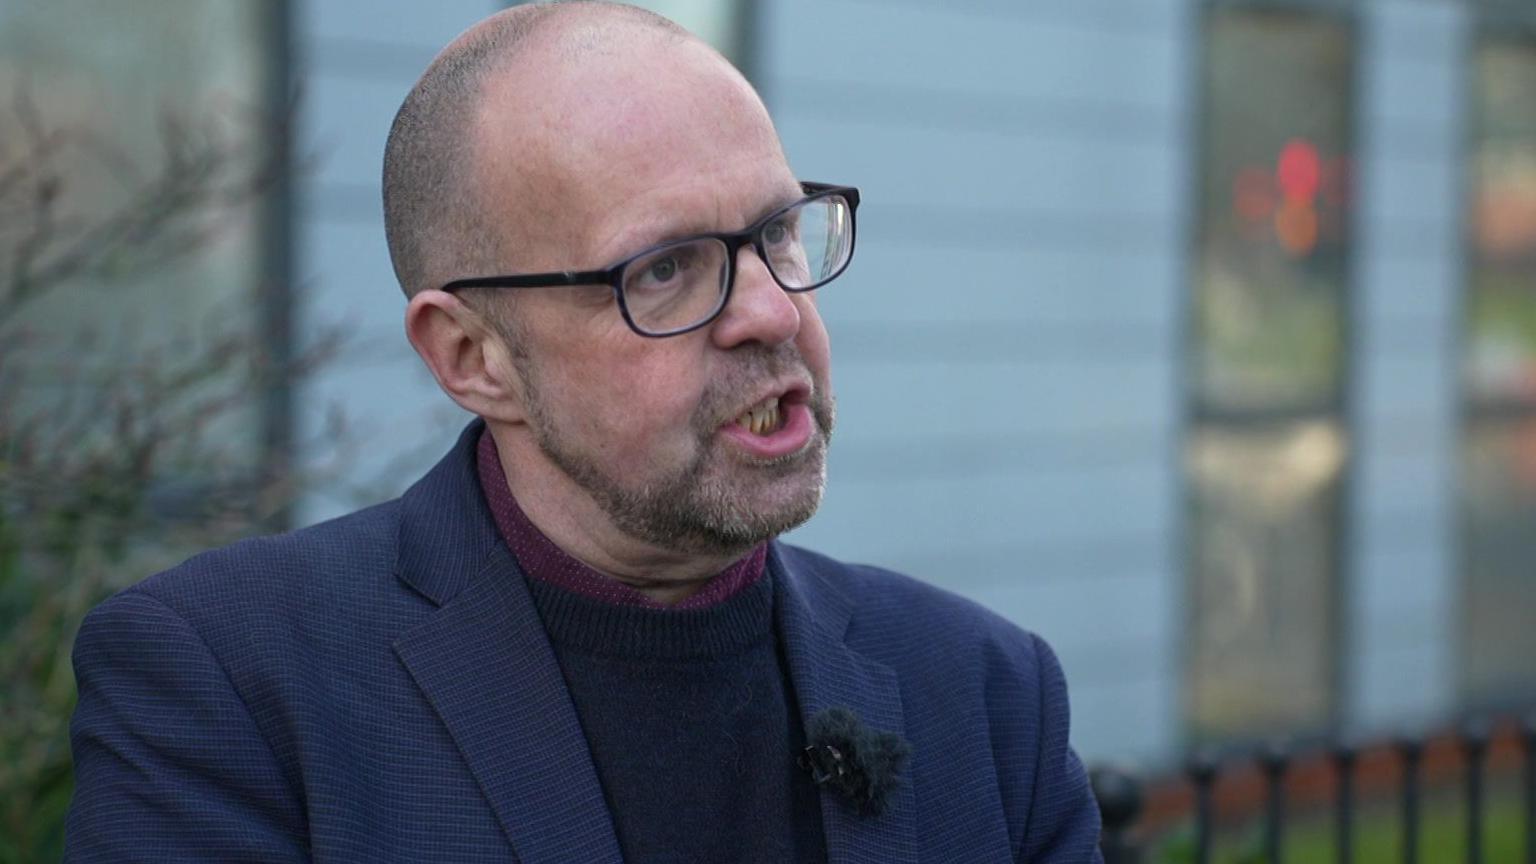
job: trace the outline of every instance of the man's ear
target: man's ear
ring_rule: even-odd
[[[491,420],[513,423],[523,420],[522,382],[501,337],[483,316],[452,294],[439,290],[423,290],[410,299],[405,316],[406,335],[441,387],[456,403],[469,412]]]

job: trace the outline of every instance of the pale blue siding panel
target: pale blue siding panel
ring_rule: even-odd
[[[403,316],[406,302],[393,273],[382,231],[377,225],[319,225],[311,223],[311,229],[298,237],[298,257],[303,263],[303,279],[317,289],[298,292],[304,311],[302,320],[311,329],[342,325],[353,340],[375,343],[389,343],[390,354],[396,358],[415,357],[404,337]],[[383,350],[384,345],[373,345],[370,350]]]
[[[1181,735],[1178,726],[1180,681],[1175,670],[1157,674],[1150,670],[1135,680],[1111,685],[1077,685],[1073,676],[1079,676],[1080,667],[1064,662],[1069,678],[1072,719],[1071,741],[1078,752],[1091,761],[1110,760],[1167,769],[1177,755],[1175,745]],[[1168,653],[1149,648],[1150,656]]]
[[[312,196],[324,196],[338,186],[351,193],[354,187],[366,187],[367,193],[376,198],[379,194],[385,140],[396,111],[421,69],[400,69],[400,75],[386,79],[358,79],[318,73],[308,78],[300,106],[303,135],[300,145],[306,167],[302,176],[306,186],[313,188]]]
[[[341,352],[315,375],[306,379],[297,398],[305,408],[297,413],[298,441],[319,443],[334,408],[347,418],[348,453],[332,454],[324,446],[299,448],[310,470],[331,479],[314,490],[302,503],[300,518],[306,522],[338,514],[398,492],[402,483],[418,475],[445,451],[455,429],[468,419],[439,389],[405,339],[402,322],[405,303],[390,266],[379,225],[326,224],[311,220],[308,229],[300,234],[298,256],[303,268],[299,338],[302,344],[315,344],[331,329],[343,333]]]
[[[895,463],[887,477],[830,480],[821,512],[796,536],[809,545],[835,550],[839,555],[886,565],[904,559],[941,560],[947,550],[1038,544],[1059,548],[1070,543],[1088,553],[1097,545],[1157,535],[1170,527],[1167,506],[1169,472],[1161,465],[1066,469],[1061,471],[997,472],[990,476],[903,476]],[[947,587],[966,591],[967,572],[946,575]]]
[[[1456,326],[1462,275],[1460,252],[1465,169],[1460,146],[1465,78],[1460,53],[1466,25],[1465,10],[1438,4],[1377,3],[1366,14],[1362,113],[1368,124],[1359,161],[1360,234],[1355,331],[1356,462],[1352,486],[1347,626],[1344,635],[1347,720],[1361,734],[1378,733],[1449,711],[1453,694],[1455,575],[1452,555],[1459,349]],[[1402,135],[1404,129],[1420,130],[1425,134]]]
[[[1425,261],[1383,256],[1375,256],[1362,263],[1359,279],[1371,289],[1363,291],[1358,309],[1369,320],[1381,322],[1391,328],[1386,332],[1375,334],[1373,338],[1395,340],[1391,343],[1405,348],[1409,344],[1398,339],[1399,324],[1406,323],[1417,331],[1420,327],[1435,334],[1435,341],[1413,343],[1416,350],[1441,342],[1457,329],[1460,310],[1459,292],[1446,288],[1460,283],[1460,263],[1459,257],[1444,255]]]
[[[1445,543],[1454,533],[1453,512],[1447,509],[1450,505],[1447,495],[1432,501],[1389,501],[1383,496],[1375,496],[1372,500],[1352,513],[1351,531],[1357,552],[1351,563],[1352,572],[1370,572],[1375,558],[1395,555],[1404,538],[1421,538],[1442,545],[1435,553],[1441,561],[1450,561]],[[1371,592],[1384,592],[1388,590],[1383,584],[1356,578],[1352,586]],[[1371,603],[1382,601],[1385,593],[1372,594]],[[1440,577],[1446,580],[1448,586],[1454,583],[1443,572]]]
[[[1432,226],[1436,232],[1451,238],[1458,238],[1463,215],[1463,167],[1453,158],[1456,151],[1448,150],[1437,160],[1421,157],[1383,156],[1372,162],[1372,181],[1375,185],[1375,196],[1366,212],[1374,218],[1387,222]]]
[[[1444,722],[1446,707],[1454,698],[1452,658],[1439,644],[1452,641],[1453,634],[1442,630],[1423,634],[1413,644],[1397,648],[1365,651],[1358,659],[1358,675],[1353,686],[1357,691],[1356,725],[1378,734],[1429,732]]]
[[[933,363],[1005,365],[1019,367],[1081,362],[1094,365],[1126,365],[1139,362],[1155,362],[1168,348],[1168,332],[1146,326],[1144,322],[1104,322],[1071,326],[1054,326],[1031,321],[970,320],[929,322],[868,322],[857,319],[846,319],[829,314],[827,320],[836,331],[840,353],[853,364],[886,363],[917,365]],[[1098,350],[1087,342],[1099,340]],[[1109,395],[1099,391],[1084,396]]]
[[[1394,8],[1374,9],[1363,36],[1365,47],[1378,57],[1375,64],[1379,69],[1390,69],[1403,62],[1438,63],[1443,64],[1460,62],[1461,42],[1446,36],[1463,32],[1467,23],[1466,16],[1452,4],[1407,2],[1403,0],[1373,0],[1377,7],[1390,6]]]
[[[922,89],[959,89],[1033,99],[1172,107],[1179,99],[1177,19],[1170,13],[1152,18],[1145,29],[1129,29],[1013,10],[992,14],[978,14],[939,3],[893,3],[858,0],[789,0],[769,6],[764,56],[771,59],[762,71],[771,95],[774,81],[785,78],[856,82]]]
[[[1457,4],[1385,2],[1370,3],[1362,40],[1370,65],[1365,69],[1372,99],[1361,110],[1373,121],[1406,120],[1427,131],[1438,130],[1444,142],[1454,142],[1461,126],[1459,114],[1463,107],[1460,72],[1462,40],[1468,24],[1466,11]],[[1456,149],[1456,144],[1448,144],[1446,150]]]
[[[843,357],[834,374],[839,407],[839,433],[850,441],[868,439],[950,437],[959,441],[1042,431],[1063,435],[1133,429],[1158,437],[1157,422],[1173,418],[1171,377],[1149,362],[1049,364],[965,364],[925,360],[919,355],[897,365],[890,357],[868,366],[854,357]]]
[[[894,566],[940,584],[962,585],[967,595],[980,598],[991,590],[1011,587],[1024,580],[1031,583],[1057,581],[1073,587],[1087,580],[1112,579],[1130,574],[1138,578],[1160,578],[1169,563],[1175,543],[1164,524],[1149,521],[1142,525],[1127,525],[1111,540],[1098,539],[1088,544],[1077,538],[1059,537],[1044,542],[1023,532],[998,542],[974,542],[943,544],[925,544],[920,548],[894,547],[890,550],[873,550],[872,554]],[[1146,626],[1159,628],[1158,615],[1147,615]]]
[[[1434,531],[1424,535],[1410,535],[1395,531],[1390,538],[1382,537],[1383,548],[1370,558],[1354,576],[1377,600],[1363,617],[1389,641],[1395,641],[1388,631],[1394,630],[1397,617],[1402,615],[1404,634],[1413,629],[1410,622],[1445,619],[1444,611],[1455,604],[1451,584],[1444,578],[1443,568],[1447,565],[1443,531]]]
[[[486,0],[435,0],[431,3],[422,3],[417,0],[305,0],[296,5],[296,28],[305,40],[344,39],[419,46],[435,53],[474,22],[507,4]]]
[[[1454,129],[1459,127],[1459,113],[1462,109],[1459,90],[1460,80],[1454,63],[1407,61],[1383,63],[1380,72],[1372,81],[1378,95],[1369,110],[1369,116],[1378,120],[1410,120],[1416,127]]]
[[[773,104],[792,108],[797,118],[816,118],[842,122],[874,122],[909,128],[934,128],[1054,138],[1089,137],[1133,141],[1152,141],[1173,138],[1182,133],[1182,117],[1163,106],[1065,101],[1052,97],[1033,99],[1015,94],[979,91],[957,86],[949,88],[896,86],[791,76],[775,80],[771,94]]]
[[[934,246],[896,243],[866,231],[859,241],[856,262],[837,283],[818,293],[818,305],[834,325],[878,326],[888,324],[991,322],[995,324],[1015,324],[1031,332],[1093,330],[1108,327],[1138,328],[1157,334],[1170,334],[1178,318],[1182,269],[1164,250],[1129,250],[1107,254],[1101,250],[996,248],[963,252]]]
[[[298,394],[307,408],[297,430],[307,471],[324,479],[301,504],[300,522],[309,523],[343,513],[394,496],[446,453],[455,433],[469,419],[443,395],[415,355],[407,358],[368,359],[352,358],[330,365],[323,374],[307,379]],[[332,451],[324,434],[330,409],[338,408],[346,412],[345,451]]]
[[[1128,427],[1069,434],[1046,431],[1027,433],[1000,431],[968,436],[945,434],[923,438],[900,434],[898,422],[890,422],[842,446],[844,429],[838,427],[839,445],[834,454],[837,479],[858,482],[887,479],[892,465],[900,465],[900,476],[911,479],[930,477],[982,477],[999,474],[1145,468],[1165,464],[1171,443],[1163,430]]]
[[[1039,136],[968,131],[942,127],[915,127],[886,122],[841,122],[817,116],[801,117],[788,109],[777,123],[792,162],[802,175],[815,178],[815,172],[800,166],[799,152],[816,147],[824,136],[861,155],[843,167],[841,181],[867,187],[875,193],[866,204],[989,210],[1004,209],[1071,214],[1131,213],[1167,218],[1176,209],[1181,193],[1170,170],[1177,157],[1170,140],[1129,140],[1105,136]],[[921,112],[921,103],[908,107]]]
[[[1360,252],[1366,255],[1378,254],[1423,267],[1441,268],[1445,260],[1458,254],[1462,233],[1455,228],[1464,213],[1459,187],[1462,167],[1449,153],[1435,164],[1418,155],[1406,156],[1377,152],[1372,145],[1363,155],[1359,173],[1361,190],[1371,190],[1362,196],[1359,218],[1362,231]]]
[[[298,149],[303,163],[296,182],[297,218],[296,282],[301,311],[298,338],[311,342],[328,328],[342,328],[348,335],[342,355],[300,389],[296,432],[307,469],[328,480],[299,503],[297,519],[308,523],[396,493],[440,455],[465,417],[438,389],[405,340],[402,321],[404,304],[384,246],[380,192],[383,146],[394,112],[431,57],[457,33],[500,5],[483,0],[423,4],[393,0],[311,0],[296,4],[295,22],[300,96]],[[348,418],[348,453],[330,453],[319,439],[333,409]]]
[[[1182,407],[1178,378],[1189,179],[1187,169],[1188,75],[1195,33],[1189,0],[1149,2],[889,2],[789,0],[766,4],[758,73],[796,171],[804,178],[858,184],[863,191],[858,259],[849,275],[818,300],[832,334],[840,417],[823,511],[795,538],[843,555],[894,566],[977,599],[1056,643],[1072,680],[1079,746],[1085,754],[1171,759],[1177,711],[1178,466],[1175,436]],[[849,47],[837,52],[806,36],[807,27]]]
[[[1173,599],[1159,570],[1160,561],[1147,561],[1148,568],[1122,573],[1029,572],[1004,560],[994,566],[995,577],[986,586],[969,592],[970,596],[1006,616],[1027,623],[1048,640],[1059,654],[1074,661],[1079,670],[1077,683],[1083,686],[1123,683],[1149,671],[1161,672],[1154,649],[1164,634],[1162,621],[1174,614]]]
[[[1359,368],[1361,420],[1371,424],[1406,417],[1420,418],[1432,428],[1448,421],[1446,411],[1451,410],[1451,396],[1456,383],[1457,372],[1447,343],[1452,335],[1444,328],[1427,343],[1420,345],[1417,351],[1397,349],[1375,352]],[[1397,327],[1413,335],[1425,335],[1425,328],[1397,323]],[[1406,429],[1403,434],[1411,436],[1423,432]],[[1380,329],[1386,330],[1387,322],[1377,322]],[[1383,429],[1382,434],[1391,435],[1391,429]]]

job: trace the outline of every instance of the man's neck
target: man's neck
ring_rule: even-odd
[[[696,593],[705,583],[748,550],[716,556],[681,553],[660,548],[633,537],[618,529],[592,497],[566,474],[543,458],[521,430],[488,425],[508,488],[527,520],[564,552],[603,575],[628,586],[662,605],[675,605]]]

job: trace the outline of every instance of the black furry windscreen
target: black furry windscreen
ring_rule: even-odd
[[[835,707],[818,712],[808,719],[806,730],[807,746],[799,761],[818,785],[829,787],[851,801],[861,815],[878,815],[883,812],[891,795],[900,783],[899,777],[911,752],[910,744],[896,734],[868,728],[850,709]]]

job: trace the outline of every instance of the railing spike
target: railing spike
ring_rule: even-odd
[[[1521,724],[1521,736],[1524,753],[1524,802],[1525,858],[1527,864],[1536,864],[1536,712],[1525,715]]]
[[[1423,753],[1423,742],[1415,737],[1404,737],[1394,745],[1402,762],[1402,847],[1404,864],[1417,864],[1419,835],[1419,774]]]
[[[1108,766],[1101,766],[1090,772],[1090,782],[1100,810],[1102,825],[1101,849],[1105,864],[1138,864],[1140,856],[1131,833],[1142,807],[1142,792],[1140,783],[1131,772]]]
[[[1355,746],[1343,741],[1333,747],[1332,756],[1335,764],[1337,781],[1336,808],[1336,861],[1340,864],[1348,864],[1352,860],[1353,788],[1353,776],[1357,753]]]
[[[1475,718],[1465,723],[1461,732],[1466,771],[1467,819],[1466,831],[1468,864],[1482,864],[1482,831],[1484,798],[1483,779],[1483,765],[1490,738],[1490,730],[1486,720]]]
[[[1266,778],[1267,796],[1267,811],[1265,829],[1265,845],[1267,861],[1276,864],[1282,860],[1283,838],[1283,827],[1285,816],[1285,778],[1290,766],[1290,751],[1284,742],[1274,742],[1260,753],[1259,764]]]
[[[1206,864],[1210,861],[1214,814],[1212,804],[1212,793],[1219,767],[1218,761],[1208,752],[1196,752],[1189,762],[1185,771],[1194,784],[1196,797],[1196,825],[1195,842],[1196,864]]]

